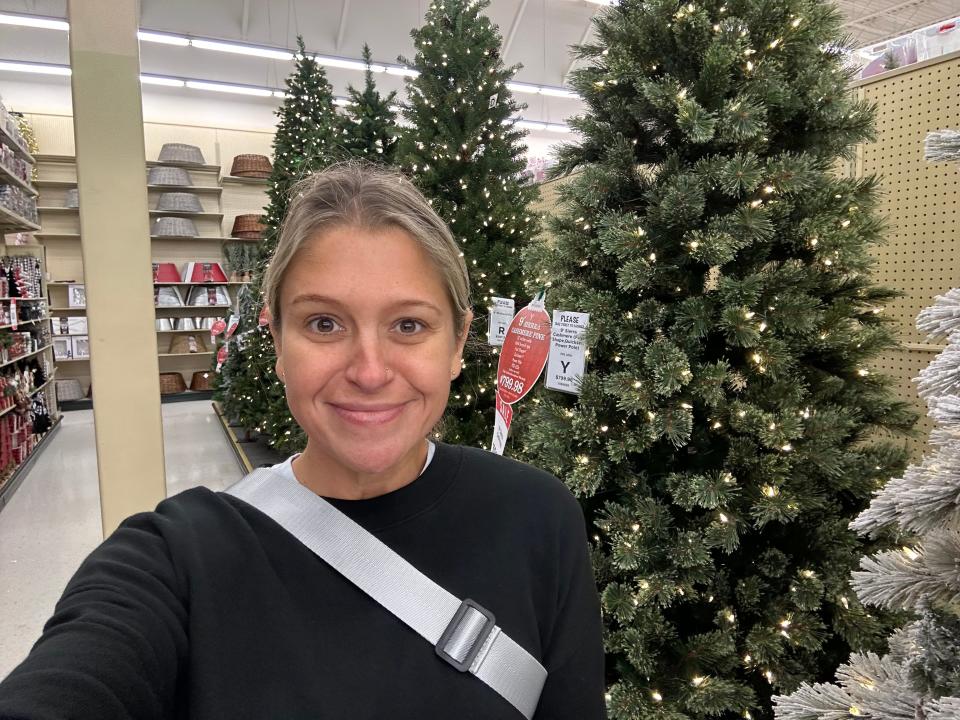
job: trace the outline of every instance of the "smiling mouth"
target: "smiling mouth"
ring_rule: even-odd
[[[406,404],[387,406],[383,405],[367,408],[359,406],[345,406],[330,404],[340,418],[352,424],[363,426],[377,426],[386,424],[394,420],[402,413]]]

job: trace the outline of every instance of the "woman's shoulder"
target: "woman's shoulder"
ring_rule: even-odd
[[[528,504],[547,514],[551,511],[573,513],[582,516],[578,501],[568,487],[554,475],[533,465],[479,448],[464,446],[455,446],[463,455],[459,474],[468,480],[472,489],[497,499],[509,498],[511,502]]]

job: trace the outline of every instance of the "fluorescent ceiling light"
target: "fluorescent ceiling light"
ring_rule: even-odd
[[[525,83],[509,82],[505,86],[512,92],[535,94],[539,93],[541,89],[539,86]]]
[[[191,43],[188,38],[171,34],[157,33],[146,31],[137,31],[138,39],[142,41],[179,46],[187,46]]]
[[[277,90],[272,92],[273,96],[276,97],[284,99],[288,96],[287,95],[284,91]]]
[[[0,61],[0,71],[4,70],[8,71],[50,75],[71,76],[71,68],[64,66],[43,64]]]
[[[69,25],[65,20],[44,17],[23,15],[16,15],[4,13],[0,13],[0,24],[12,25],[65,31],[69,31]]]
[[[586,0],[586,2],[597,5],[610,6],[615,5],[615,0]]]
[[[248,55],[288,61],[293,59],[293,53],[285,50],[279,50],[254,46],[197,39],[191,39],[190,44],[194,47],[201,49],[225,52]]]
[[[140,80],[142,84],[175,87],[179,87],[181,88],[185,86],[185,81],[178,79],[158,76],[144,75],[140,75]]]
[[[265,88],[260,88],[248,86],[233,85],[211,82],[186,80],[186,86],[191,89],[237,94],[265,97],[269,97],[273,95],[273,91]]]
[[[569,98],[579,99],[579,96],[576,92],[562,88],[548,87],[542,87],[540,90],[540,95]]]
[[[353,104],[346,98],[336,97],[333,99],[333,103],[338,106],[344,107]]]
[[[547,131],[559,133],[571,133],[572,129],[568,125],[562,124],[551,123],[547,123],[545,128]]]
[[[364,71],[368,68],[365,62],[344,58],[315,55],[314,58],[319,64],[327,66]],[[371,71],[377,73],[382,73],[387,69],[385,65],[371,64]]]
[[[513,124],[517,127],[533,130],[547,130],[547,124],[545,123],[531,121],[525,120],[518,120]]]
[[[419,72],[410,68],[398,66],[386,66],[386,72],[387,74],[411,77],[419,77]]]

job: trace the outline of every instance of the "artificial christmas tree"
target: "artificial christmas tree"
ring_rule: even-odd
[[[929,437],[934,452],[878,491],[869,508],[856,519],[851,528],[869,537],[898,533],[903,547],[861,559],[861,570],[853,574],[853,585],[862,603],[886,609],[911,611],[913,619],[889,639],[890,654],[855,653],[837,673],[841,684],[804,684],[796,694],[776,698],[776,716],[782,720],[831,720],[853,716],[883,720],[955,720],[960,717],[960,580],[957,570],[960,553],[960,337],[960,289],[952,289],[917,317],[917,328],[933,342],[947,338],[948,344],[917,378],[921,397],[927,402],[928,414],[938,424]],[[928,161],[960,160],[960,132],[949,130],[927,134],[925,152]]]
[[[229,353],[216,383],[216,395],[229,419],[245,428],[264,433],[274,447],[283,452],[296,451],[304,446],[303,435],[287,409],[282,385],[276,377],[274,346],[268,327],[259,323],[263,302],[261,287],[264,273],[276,248],[282,223],[288,207],[290,190],[301,179],[342,157],[344,153],[341,143],[341,121],[335,110],[332,89],[321,66],[307,53],[299,36],[295,70],[287,80],[286,97],[277,112],[279,119],[274,140],[274,157],[268,192],[270,203],[265,209],[263,221],[267,228],[262,242],[252,284],[241,293],[239,305],[240,317],[238,332],[229,343]]]
[[[524,299],[519,264],[519,248],[537,231],[537,220],[527,206],[538,195],[535,187],[522,182],[519,175],[525,167],[523,133],[508,120],[521,110],[505,86],[518,67],[505,67],[498,52],[502,41],[498,28],[482,13],[489,0],[436,0],[427,11],[424,25],[412,33],[417,52],[412,63],[400,59],[420,73],[407,81],[408,103],[404,114],[411,128],[402,137],[398,160],[450,228],[461,248],[472,279],[475,326],[485,340],[489,307],[495,297]],[[450,442],[488,447],[493,433],[497,358],[495,349],[482,341],[467,343],[462,374],[452,385],[449,407],[443,426],[443,437]]]
[[[849,575],[867,546],[847,527],[882,480],[901,471],[906,459],[901,443],[872,436],[879,427],[906,432],[915,420],[869,363],[895,341],[881,310],[894,293],[870,283],[870,249],[880,238],[873,178],[844,179],[832,172],[839,158],[871,133],[871,109],[848,94],[840,37],[841,17],[832,5],[811,0],[710,0],[695,3],[625,0],[597,16],[596,41],[577,50],[589,63],[572,76],[589,112],[572,121],[583,140],[558,152],[559,173],[580,169],[561,192],[560,214],[550,222],[552,242],[530,246],[524,255],[530,291],[545,285],[551,308],[590,313],[587,364],[577,400],[542,388],[514,419],[524,458],[560,476],[583,501],[605,618],[609,681],[608,708],[611,719],[771,718],[771,695],[829,676],[854,648],[881,648],[888,624],[866,611],[849,587]]]
[[[364,90],[360,91],[351,86],[348,87],[349,104],[345,108],[341,143],[348,154],[352,156],[387,165],[393,165],[397,146],[397,137],[396,114],[393,109],[396,92],[391,92],[384,98],[377,89],[373,78],[371,53],[368,45],[364,44],[363,57],[366,66]]]

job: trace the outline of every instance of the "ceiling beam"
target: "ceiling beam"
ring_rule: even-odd
[[[593,28],[593,20],[597,13],[592,13],[589,19],[585,30],[578,44],[581,45],[586,42]],[[576,58],[572,58],[565,71],[562,78],[562,85],[567,85],[569,76],[577,60]]]
[[[245,40],[247,39],[249,27],[250,7],[250,0],[243,0],[242,6],[241,23],[241,38]]]
[[[511,47],[520,23],[521,19],[529,0],[522,0],[516,12],[506,39],[503,44],[501,55],[505,62]]]
[[[861,16],[851,18],[843,25],[851,25],[864,22],[864,21],[883,16],[895,17],[894,15],[897,11],[911,7],[920,4],[924,0],[906,0]]]
[[[335,48],[338,53],[340,51],[346,29],[348,16],[349,12],[350,0],[343,0],[339,25],[335,44]]]

